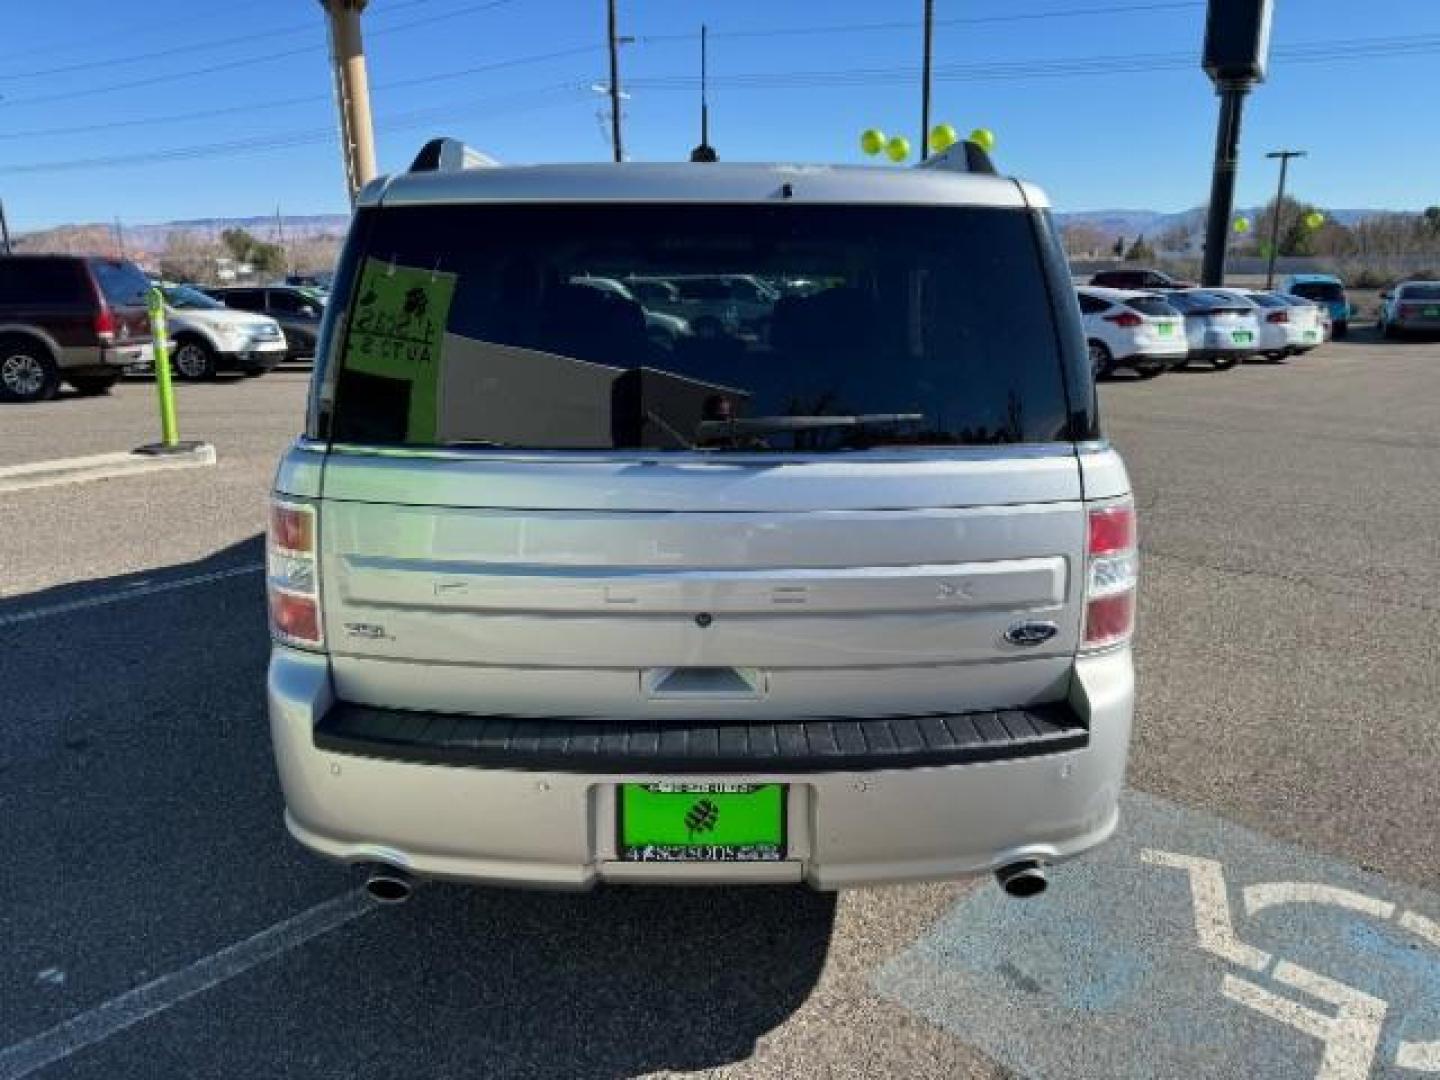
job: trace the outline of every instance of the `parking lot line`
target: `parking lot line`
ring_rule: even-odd
[[[375,905],[358,888],[328,900],[179,970],[128,991],[45,1032],[0,1051],[0,1080],[18,1080],[122,1031],[372,911]]]
[[[72,601],[0,614],[0,628],[95,608],[157,594],[264,571],[264,563],[248,563],[243,565],[198,575],[170,580],[144,583],[111,592]]]

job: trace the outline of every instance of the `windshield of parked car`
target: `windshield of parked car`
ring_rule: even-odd
[[[184,286],[167,286],[162,288],[167,304],[173,308],[181,310],[197,310],[224,309],[225,305],[196,289]]]
[[[1413,301],[1418,300],[1440,300],[1440,284],[1411,284],[1400,287],[1398,294],[1400,298]]]
[[[1343,289],[1339,284],[1331,282],[1298,282],[1291,287],[1291,291],[1295,294],[1308,299],[1326,301],[1345,299]]]
[[[506,448],[827,452],[901,446],[942,446],[1055,441],[1069,430],[1061,351],[1034,215],[1018,210],[964,207],[615,205],[395,207],[375,214],[340,342],[331,431],[337,441],[418,445],[464,443]],[[805,282],[804,288],[779,289],[770,282]]]

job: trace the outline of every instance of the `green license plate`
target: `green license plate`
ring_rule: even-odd
[[[1440,317],[1440,307],[1432,306],[1428,306],[1422,309],[1423,316],[1429,318],[1435,318]]]
[[[1176,328],[1171,324],[1165,323],[1157,324],[1157,331],[1159,336],[1166,337],[1171,336]]]
[[[1249,332],[1241,331],[1232,333],[1232,340],[1237,344],[1249,344],[1252,340],[1253,335]]]
[[[1306,341],[1316,341],[1319,337],[1319,332],[1314,330],[1310,330],[1305,332],[1304,336]]]
[[[619,857],[632,862],[692,861],[697,862],[759,862],[784,860],[786,852],[786,784],[695,784],[671,783],[620,785],[617,799]]]

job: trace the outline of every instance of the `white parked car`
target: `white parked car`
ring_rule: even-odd
[[[1279,362],[1288,356],[1298,354],[1318,346],[1323,341],[1323,330],[1320,323],[1318,309],[1314,304],[1301,300],[1302,306],[1292,306],[1289,299],[1260,289],[1209,289],[1213,293],[1248,305],[1254,309],[1257,321],[1258,339],[1257,354],[1272,362]]]
[[[1079,287],[1077,292],[1092,368],[1097,378],[1111,374],[1117,367],[1130,367],[1142,378],[1151,378],[1185,362],[1188,351],[1183,316],[1161,296],[1145,292],[1097,287]]]
[[[212,378],[219,371],[236,371],[256,377],[273,369],[286,355],[287,341],[278,321],[267,316],[230,308],[196,289],[178,285],[161,285],[166,300],[168,329],[172,338],[171,367],[174,376],[185,381],[200,381]]]
[[[1201,360],[1209,361],[1216,369],[1227,370],[1260,350],[1258,308],[1247,300],[1230,296],[1216,290],[1191,289],[1167,293],[1166,300],[1184,316],[1189,351],[1186,364]]]

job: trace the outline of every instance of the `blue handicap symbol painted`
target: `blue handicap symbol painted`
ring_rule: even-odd
[[[875,974],[877,990],[1023,1075],[1040,1078],[1285,1077],[1354,1080],[1375,1076],[1420,1077],[1440,1071],[1440,898],[1154,797],[1132,792],[1125,797],[1121,830],[1108,845],[1053,872],[1051,890],[1032,901],[1011,900],[989,883],[964,896],[926,935]]]

